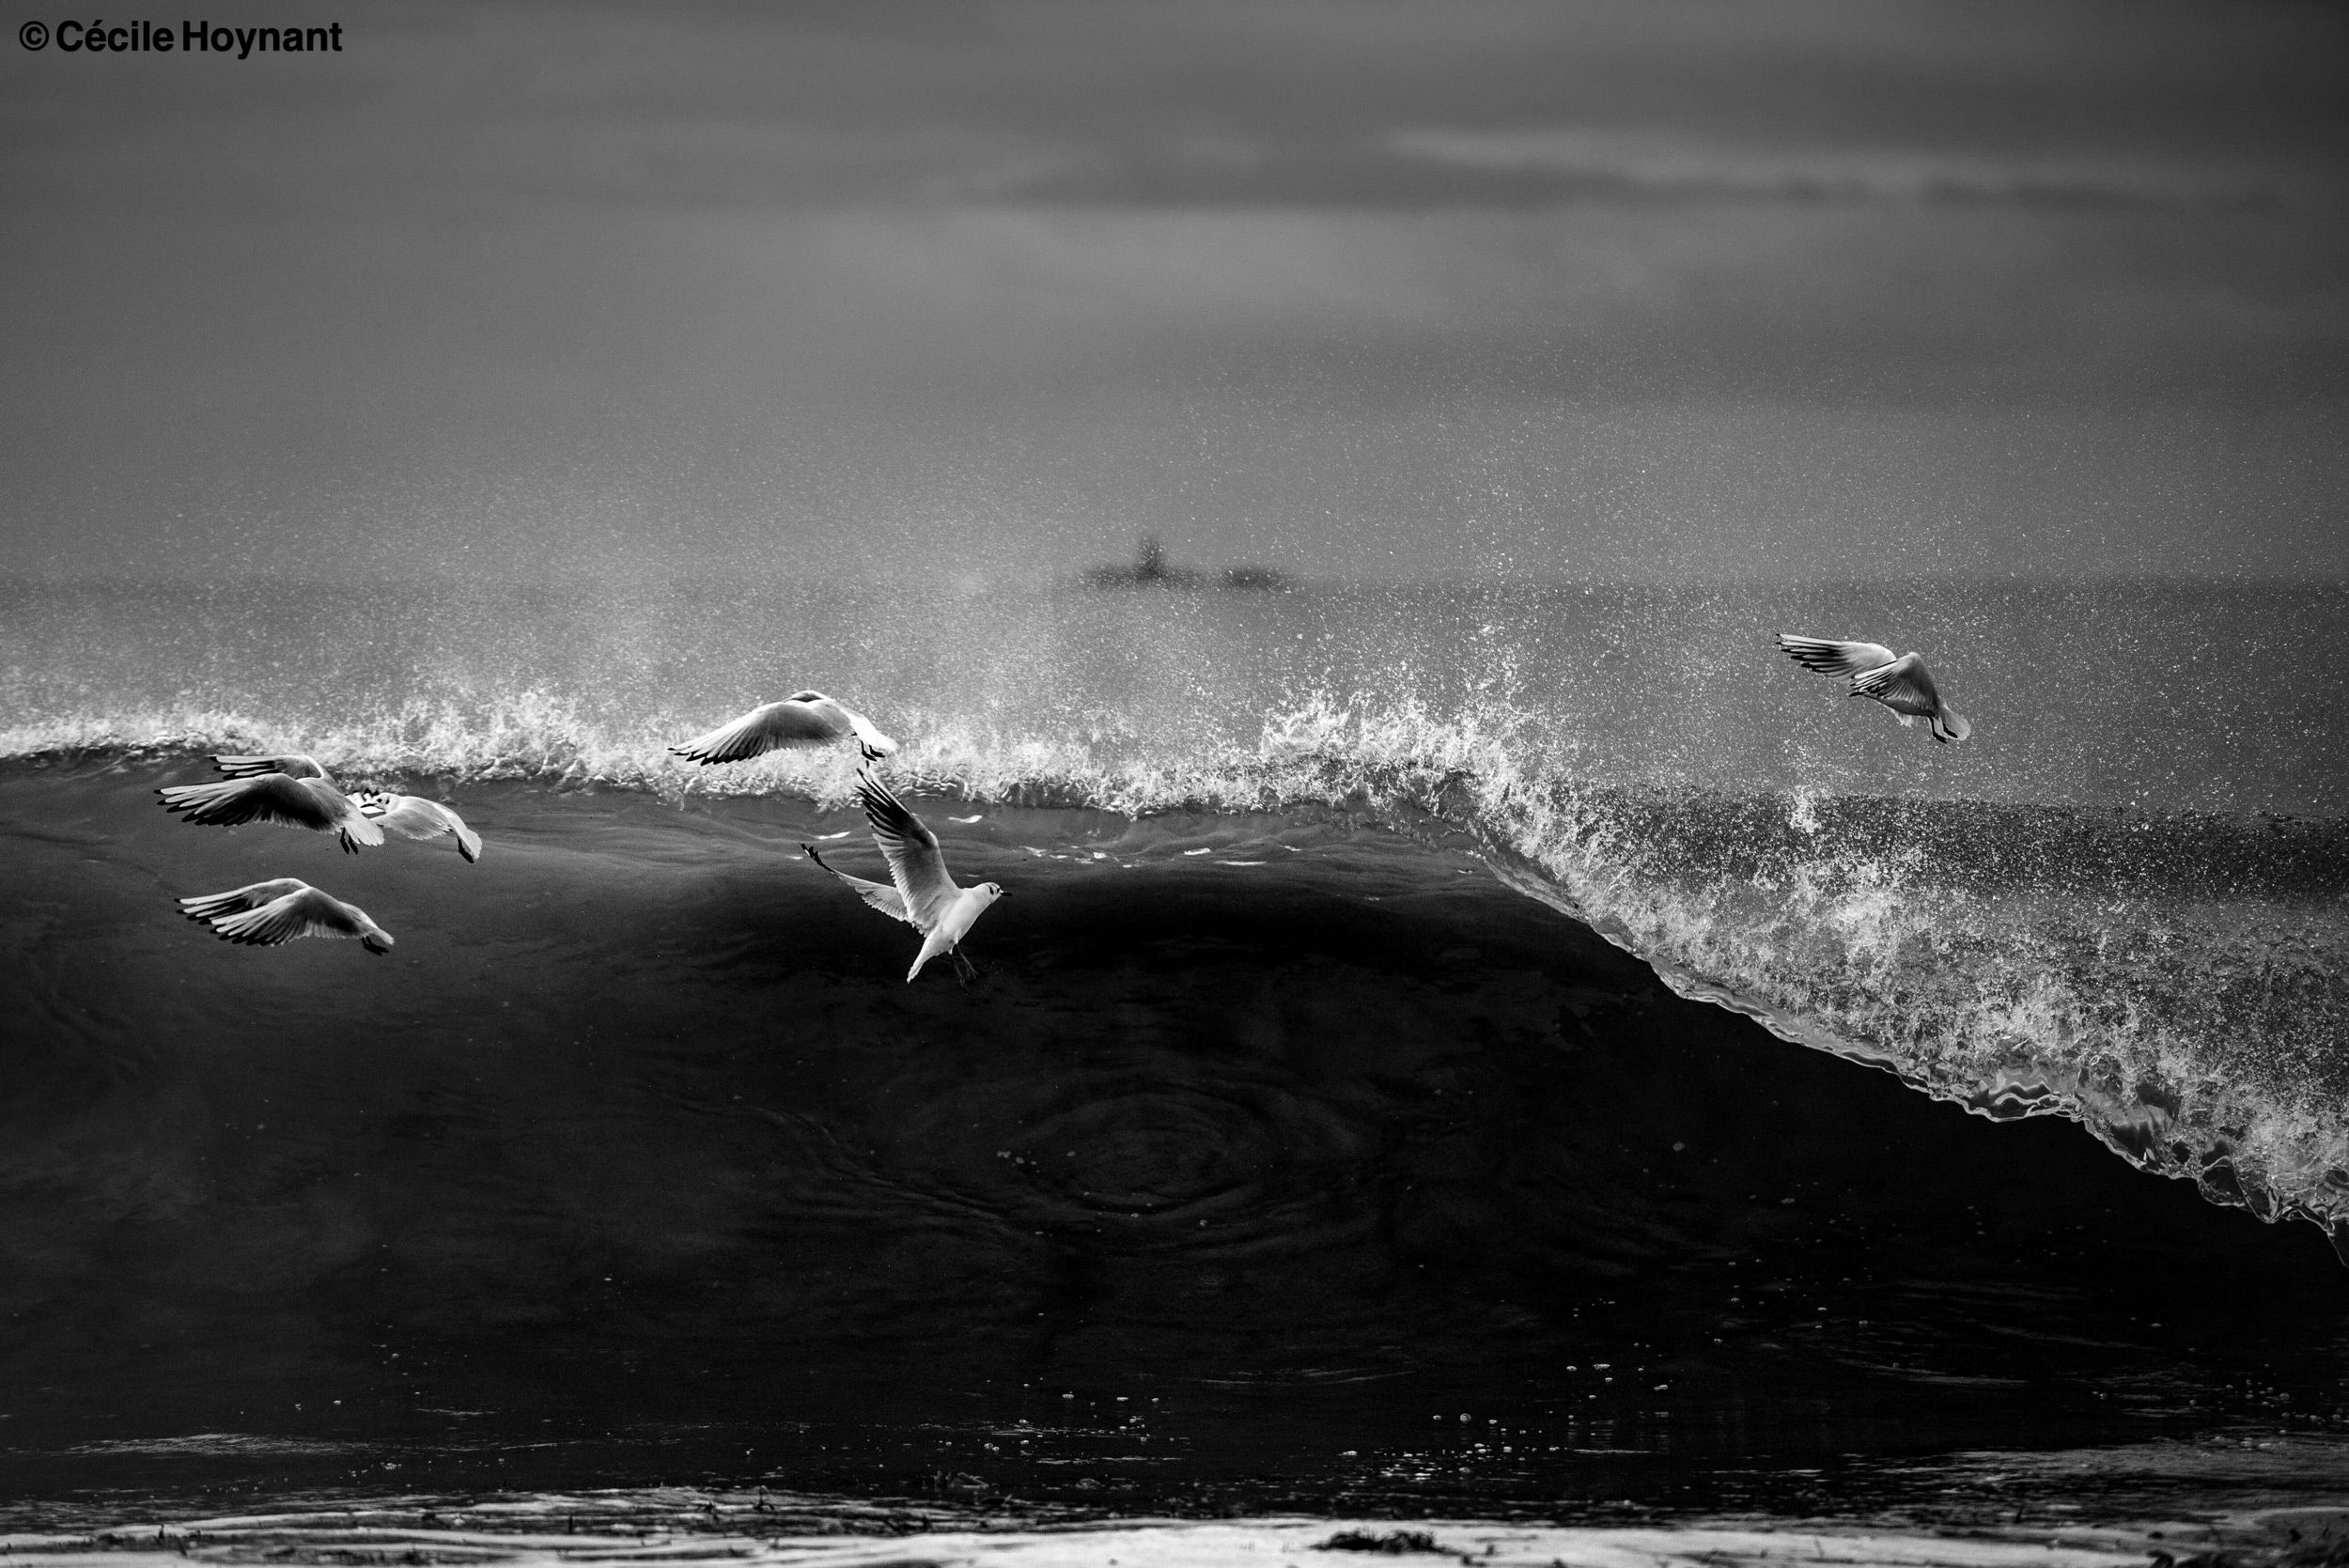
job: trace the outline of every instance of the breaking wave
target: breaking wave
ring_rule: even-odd
[[[1647,962],[1676,991],[1750,1015],[1780,1036],[1891,1072],[1915,1088],[1996,1120],[2052,1114],[2075,1118],[2123,1158],[2271,1221],[2296,1215],[2321,1225],[2349,1263],[2349,824],[2317,819],[1633,784],[1596,778],[1539,718],[1495,699],[1438,713],[1406,699],[1316,696],[1266,714],[1253,738],[1145,737],[1106,714],[1034,729],[893,706],[890,726],[905,746],[891,767],[901,789],[1006,805],[1110,811],[1140,819],[1177,812],[1367,819],[1435,845],[1473,847],[1514,890],[1569,914]],[[49,719],[0,730],[0,753],[20,768],[92,753],[133,759],[216,751],[309,750],[343,778],[456,791],[477,780],[688,795],[771,794],[842,804],[854,773],[848,754],[799,753],[727,769],[696,769],[667,754],[666,742],[706,725],[707,713],[609,714],[573,699],[527,690],[512,696],[417,701],[328,725],[190,704]]]

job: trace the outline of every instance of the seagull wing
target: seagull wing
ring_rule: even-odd
[[[1855,676],[1873,669],[1896,661],[1890,649],[1882,645],[1859,642],[1838,641],[1781,633],[1775,639],[1783,651],[1804,667],[1824,675]]]
[[[212,760],[220,771],[232,777],[247,777],[277,773],[298,778],[330,778],[329,774],[315,758],[303,753],[291,753],[280,756],[237,755],[213,755]]]
[[[802,691],[790,700],[804,705],[834,725],[846,727],[840,732],[853,735],[865,760],[870,761],[895,754],[899,747],[894,740],[881,732],[863,716],[835,700],[818,692]]]
[[[380,826],[410,839],[428,840],[446,834],[455,836],[460,852],[469,862],[479,860],[483,843],[456,812],[439,802],[409,795],[370,792],[355,798],[363,815]]]
[[[225,939],[249,945],[278,945],[298,938],[315,936],[361,939],[371,951],[381,954],[393,946],[392,939],[361,909],[306,885],[252,909],[213,919],[213,929]]]
[[[890,917],[912,924],[917,924],[908,913],[903,894],[894,887],[860,878],[840,871],[824,862],[813,845],[802,844],[801,847],[815,863],[829,872],[853,891],[870,907]]]
[[[960,891],[948,873],[938,839],[927,828],[868,770],[859,773],[858,794],[878,844],[889,864],[895,887],[903,897],[909,923],[926,932],[947,909]]]
[[[222,782],[189,786],[168,786],[158,790],[167,810],[183,814],[190,823],[232,826],[257,821],[272,822],[321,831],[336,831],[341,814],[334,806],[338,801],[348,808],[349,802],[330,787],[325,797],[310,788],[311,782],[271,771]]]
[[[178,900],[185,915],[191,920],[209,921],[214,917],[256,908],[276,898],[306,889],[308,885],[298,878],[287,877],[259,882],[219,893],[185,897]]]
[[[1868,670],[1853,677],[1853,694],[1875,699],[1898,713],[1928,717],[1938,710],[1942,703],[1932,676],[1919,655],[1913,652],[1878,668]]]
[[[867,761],[894,755],[898,752],[898,743],[880,731],[860,713],[834,704],[849,724]]]
[[[813,705],[793,699],[767,704],[685,744],[669,748],[675,754],[704,765],[742,760],[780,749],[822,746],[845,738],[853,731]]]

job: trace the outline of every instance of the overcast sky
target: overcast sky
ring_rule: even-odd
[[[1332,577],[1494,571],[1598,578],[1953,572],[2349,574],[2349,12],[2335,5],[1571,3],[1244,4],[408,5],[210,6],[213,23],[342,22],[344,52],[321,56],[115,55],[0,45],[0,283],[8,291],[0,569],[126,572],[800,569],[997,581],[1125,554],[1144,530],[1202,565],[1255,560]],[[8,0],[8,27],[68,13]]]

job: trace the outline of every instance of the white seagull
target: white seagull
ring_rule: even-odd
[[[188,919],[207,924],[224,939],[248,945],[280,945],[297,938],[314,936],[359,939],[373,954],[387,954],[396,940],[361,909],[295,878],[288,877],[256,883],[226,893],[182,898],[178,901]]]
[[[804,690],[782,701],[766,704],[687,743],[668,748],[674,754],[703,765],[742,760],[778,750],[821,747],[853,737],[866,761],[895,754],[898,745],[863,716],[820,692]]]
[[[1830,640],[1781,633],[1776,639],[1780,646],[1799,664],[1822,675],[1849,676],[1852,696],[1872,698],[1889,707],[1904,726],[1911,726],[1916,717],[1925,718],[1934,739],[1942,743],[1963,741],[1970,735],[1970,722],[1946,705],[1920,655],[1914,652],[1896,658],[1889,647],[1869,643]]]
[[[214,756],[215,765],[231,779],[206,784],[163,787],[157,791],[166,810],[185,814],[185,820],[194,824],[233,826],[255,821],[267,821],[337,834],[346,852],[356,853],[360,847],[383,845],[383,831],[336,788],[323,767],[305,753],[280,757]]]
[[[352,798],[364,815],[383,828],[413,840],[428,840],[444,835],[454,835],[459,852],[468,862],[478,862],[483,851],[483,841],[454,810],[436,801],[414,796],[380,791],[361,791]]]
[[[925,933],[926,939],[906,979],[910,984],[931,959],[941,952],[953,955],[958,977],[966,980],[972,966],[957,951],[958,943],[987,908],[1008,893],[992,881],[966,889],[958,887],[948,873],[937,836],[866,769],[859,773],[858,794],[877,843],[888,862],[894,887],[849,876],[827,865],[812,845],[801,844],[809,858],[850,888],[871,907]]]

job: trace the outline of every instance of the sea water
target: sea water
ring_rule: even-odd
[[[961,591],[690,580],[521,583],[13,582],[0,596],[0,1479],[33,1512],[411,1495],[531,1497],[661,1482],[1004,1509],[1621,1519],[1747,1513],[1914,1519],[1937,1497],[2003,1511],[2009,1474],[2064,1509],[2197,1507],[2218,1461],[2238,1490],[2334,1500],[2349,1360],[2349,781],[2337,731],[2349,595],[2335,587],[1987,582],[1781,587],[1306,583],[1280,593],[965,584]],[[838,752],[697,769],[665,747],[807,686],[851,703],[903,743],[883,773],[940,836],[957,875],[1010,889],[970,937],[978,977],[902,979],[916,944],[803,857],[881,875]],[[475,866],[443,840],[342,855],[329,835],[193,827],[157,809],[155,787],[212,778],[210,752],[312,752],[338,779],[443,799],[488,840]],[[176,916],[176,897],[295,875],[366,908],[399,942],[236,949]],[[1871,639],[1922,652],[1974,737],[1949,748],[1780,656],[1774,631]]]

